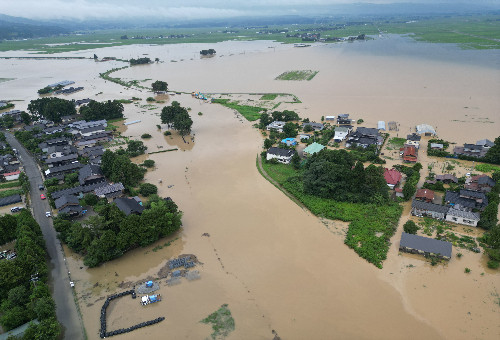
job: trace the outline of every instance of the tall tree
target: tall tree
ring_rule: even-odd
[[[123,113],[124,109],[123,104],[116,100],[104,102],[99,102],[92,100],[88,104],[80,109],[80,113],[85,120],[91,121],[95,120],[123,118]]]
[[[154,82],[153,81],[152,85],[151,85],[154,92],[163,91],[167,91],[168,87],[168,86],[167,82],[162,81],[158,80]]]
[[[70,101],[64,99],[56,98],[40,98],[32,101],[28,105],[28,110],[32,116],[32,120],[37,120],[42,118],[58,123],[62,121],[61,117],[68,115],[72,115],[76,114],[75,105]]]

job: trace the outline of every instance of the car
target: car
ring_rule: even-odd
[[[40,197],[43,201],[44,200],[46,199],[46,196],[43,194],[41,194]]]
[[[47,212],[45,213],[46,217],[51,217],[51,212]]]
[[[73,281],[70,281],[70,287],[74,288],[73,287],[75,286]]]
[[[38,188],[39,186],[39,190],[43,191],[45,189],[43,185],[39,185]]]
[[[12,213],[18,212],[22,209],[24,208],[21,207],[12,207],[11,210]]]

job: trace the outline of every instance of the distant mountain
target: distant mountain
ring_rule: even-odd
[[[44,37],[68,33],[71,31],[66,28],[60,27],[51,23],[16,17],[0,14],[0,40],[9,40],[31,38]]]

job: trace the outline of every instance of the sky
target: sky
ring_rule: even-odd
[[[422,4],[443,3],[452,5],[459,3],[469,3],[499,6],[500,0],[370,0],[144,0],[140,1],[136,0],[1,0],[0,13],[8,15],[33,19],[74,19],[78,20],[95,19],[121,19],[143,17],[149,17],[157,19],[187,20],[194,19],[212,19],[232,17],[251,16],[303,14],[305,10],[313,13],[315,8],[318,8],[318,14],[322,14],[320,8],[330,5],[339,5],[359,3],[385,4],[394,2],[405,3],[409,2]]]

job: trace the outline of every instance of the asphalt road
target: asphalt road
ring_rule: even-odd
[[[48,253],[50,257],[50,262],[52,290],[52,295],[56,305],[56,313],[58,321],[62,324],[63,328],[64,339],[72,340],[83,339],[83,323],[79,317],[70,284],[70,278],[61,244],[56,236],[56,232],[53,227],[52,219],[46,217],[45,213],[51,210],[48,201],[40,199],[40,194],[45,193],[39,190],[38,186],[44,184],[38,167],[33,158],[11,133],[4,132],[7,140],[11,147],[18,150],[18,157],[24,168],[25,172],[29,178],[30,185],[32,214],[40,226],[44,237]]]

